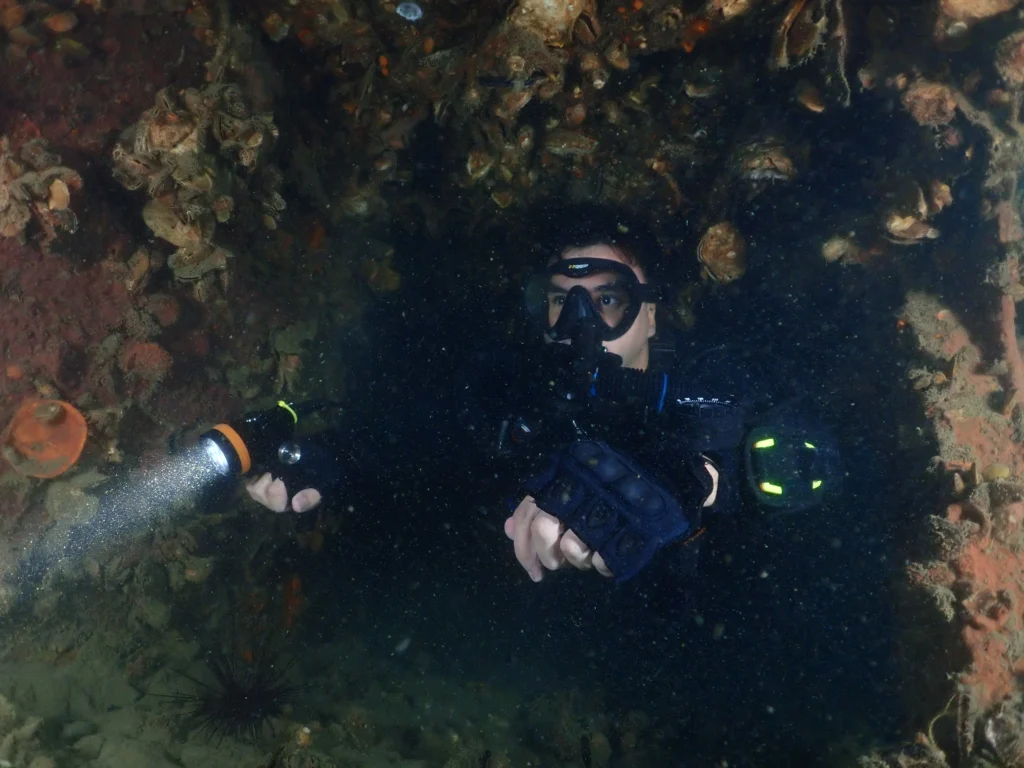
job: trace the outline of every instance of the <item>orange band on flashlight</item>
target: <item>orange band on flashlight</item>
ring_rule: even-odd
[[[213,429],[217,430],[227,439],[234,449],[237,455],[241,465],[241,474],[247,474],[251,468],[251,457],[245,444],[234,428],[227,424],[217,424]]]

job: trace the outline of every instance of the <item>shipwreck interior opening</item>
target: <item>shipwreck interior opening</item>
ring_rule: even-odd
[[[789,227],[760,229],[742,301],[729,288],[713,292],[696,306],[697,325],[685,334],[681,355],[723,344],[750,348],[790,364],[803,390],[819,401],[841,438],[846,477],[842,496],[820,513],[768,520],[742,516],[709,535],[692,594],[679,593],[677,605],[651,604],[632,592],[561,579],[535,593],[509,589],[510,566],[499,568],[479,554],[498,531],[505,513],[444,458],[405,447],[418,463],[400,498],[380,497],[348,523],[351,535],[335,543],[328,571],[307,574],[313,583],[344,584],[345,600],[331,602],[320,625],[327,637],[340,626],[338,616],[362,615],[355,623],[387,644],[393,625],[420,628],[452,674],[523,683],[538,697],[553,676],[577,685],[593,684],[622,716],[646,703],[695,759],[755,760],[759,764],[783,764],[796,755],[812,764],[837,759],[868,744],[905,737],[908,716],[919,704],[905,699],[909,671],[899,663],[905,628],[893,593],[904,574],[908,546],[920,544],[915,528],[939,495],[939,481],[927,473],[936,446],[906,380],[912,352],[894,332],[907,286],[898,270],[853,275],[840,267],[822,270],[814,253],[794,251]],[[520,297],[496,283],[452,281],[489,245],[462,245],[454,235],[439,242],[416,238],[396,251],[404,286],[373,320],[384,351],[373,361],[384,391],[402,392],[410,368],[429,381],[424,391],[444,391],[444,374],[469,350],[500,333],[501,310],[486,324],[475,313],[438,311],[438,307],[466,307],[467,294],[513,305]],[[392,543],[381,549],[373,531],[391,530]],[[535,616],[569,616],[569,621],[534,622]],[[436,339],[445,339],[439,367]]]

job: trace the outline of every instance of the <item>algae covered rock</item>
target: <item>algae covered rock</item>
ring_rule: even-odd
[[[292,744],[282,748],[260,763],[259,768],[337,768],[338,764],[328,756],[314,749],[298,744]]]
[[[14,705],[5,697],[0,694],[0,765],[30,766],[30,768],[52,768],[55,764],[52,759],[42,754],[39,745],[38,734],[43,724],[42,718],[36,717],[20,718]]]

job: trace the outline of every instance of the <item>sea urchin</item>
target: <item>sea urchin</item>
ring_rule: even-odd
[[[231,658],[221,654],[211,654],[207,661],[207,666],[212,682],[205,682],[186,673],[179,673],[197,686],[193,692],[178,692],[167,697],[185,706],[184,715],[198,725],[198,733],[221,739],[225,736],[248,739],[255,743],[265,726],[269,725],[273,730],[273,719],[283,714],[284,708],[291,703],[302,687],[286,682],[286,676],[293,663],[279,664],[273,657],[260,653],[251,662]]]

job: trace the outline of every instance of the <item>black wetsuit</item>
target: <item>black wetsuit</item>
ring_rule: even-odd
[[[741,448],[749,417],[766,405],[749,397],[755,377],[733,349],[715,349],[682,361],[669,345],[654,343],[642,394],[599,393],[582,406],[551,402],[536,385],[550,374],[533,362],[545,349],[528,349],[516,362],[503,352],[488,351],[473,357],[444,391],[408,392],[346,418],[335,430],[305,437],[301,442],[310,461],[305,469],[289,468],[280,472],[293,493],[306,485],[320,488],[326,499],[343,498],[354,476],[386,486],[405,473],[462,475],[462,479],[449,477],[436,484],[470,511],[482,506],[495,510],[495,523],[523,496],[522,485],[546,456],[581,434],[604,441],[650,470],[669,490],[689,488],[695,483],[692,467],[704,455],[720,469],[717,501],[708,509],[691,509],[696,533],[721,516],[733,513],[741,502]],[[699,536],[683,547],[670,547],[665,559],[678,561],[673,570],[690,570],[695,562]],[[531,425],[531,439],[517,443],[509,438],[519,419]],[[652,380],[672,382],[660,397],[650,397]]]

